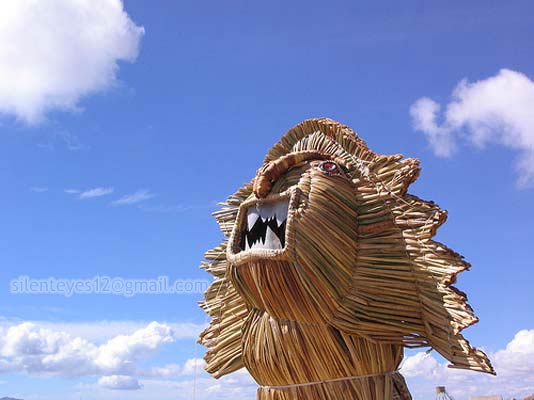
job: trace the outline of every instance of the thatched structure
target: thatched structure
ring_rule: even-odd
[[[208,348],[206,355],[207,370],[217,378],[245,366],[259,385],[258,400],[318,399],[351,399],[382,400],[411,398],[398,369],[403,356],[403,347],[430,346],[450,361],[452,367],[494,373],[487,356],[470,345],[460,331],[477,321],[462,292],[452,286],[458,273],[470,267],[460,255],[432,239],[437,229],[446,220],[446,213],[435,204],[406,193],[420,172],[419,161],[399,155],[385,156],[374,153],[350,128],[329,119],[311,119],[291,128],[268,153],[255,178],[227,199],[215,216],[226,238],[220,246],[207,252],[203,267],[216,278],[206,293],[202,306],[213,319],[198,340]]]

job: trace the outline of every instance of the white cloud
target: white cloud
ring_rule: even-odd
[[[130,334],[147,326],[152,321],[132,320],[109,320],[77,321],[73,322],[65,321],[41,321],[37,320],[29,321],[23,321],[14,319],[10,319],[0,316],[0,332],[4,329],[27,322],[31,323],[45,329],[64,332],[74,337],[79,337],[98,344],[106,342],[115,336],[126,335]],[[173,332],[173,337],[178,340],[187,339],[196,339],[201,331],[205,328],[205,324],[198,324],[187,322],[166,321],[162,323],[171,327]]]
[[[206,364],[204,360],[199,358],[191,358],[193,359],[188,359],[184,365],[182,370],[181,373],[183,375],[194,375],[199,372],[203,370]]]
[[[99,385],[109,389],[120,390],[138,390],[142,388],[142,386],[137,379],[129,376],[119,375],[112,375],[110,376],[104,376],[99,379],[98,382]]]
[[[151,321],[112,320],[97,320],[95,321],[87,321],[65,322],[58,321],[54,322],[46,321],[32,321],[35,325],[54,331],[63,331],[74,337],[79,337],[98,344],[103,343],[116,336],[127,335],[135,331],[142,329],[148,325]],[[164,324],[171,327],[173,332],[173,336],[176,340],[189,339],[196,339],[199,333],[205,326],[202,324],[198,324],[187,322],[164,322]],[[8,327],[14,324],[14,321],[0,321],[0,326]]]
[[[112,338],[106,343],[100,346],[98,354],[94,360],[95,365],[101,370],[113,372],[119,371],[124,372],[133,372],[138,362],[152,353],[164,344],[174,342],[175,340],[170,326],[152,322],[144,329],[139,330],[130,335],[122,335]]]
[[[203,326],[177,322],[168,324],[153,322],[144,325],[139,321],[95,321],[91,323],[11,322],[0,317],[0,373],[26,373],[50,379],[68,377],[95,377],[95,382],[79,384],[72,392],[65,395],[66,399],[90,398],[116,400],[144,400],[149,392],[151,397],[166,400],[189,400],[193,394],[200,400],[216,399],[227,400],[239,398],[254,398],[257,385],[245,369],[241,370],[217,380],[211,377],[203,370],[205,363],[201,358],[190,358],[181,365],[177,364],[156,365],[149,368],[142,367],[144,362],[154,363],[153,359],[165,345],[181,338],[195,339]],[[97,337],[96,332],[100,327],[108,336],[101,344],[87,337]],[[75,332],[84,333],[85,337],[76,337]]]
[[[529,375],[534,376],[534,330],[521,330],[516,334],[514,338],[506,347],[506,349],[496,352],[494,356],[495,363],[500,369],[500,374],[508,376],[525,375]],[[534,377],[531,382],[534,384]]]
[[[442,157],[449,157],[454,151],[456,146],[453,138],[448,129],[437,125],[436,119],[441,107],[440,105],[431,99],[427,98],[421,98],[411,106],[410,111],[415,129],[425,133],[430,144],[436,155]]]
[[[81,193],[81,190],[77,189],[64,189],[64,192],[68,194],[77,194]]]
[[[238,398],[241,399],[246,398],[253,399],[258,386],[246,369],[241,369],[220,379],[217,381],[212,380],[206,382],[206,384],[203,388],[201,395],[202,398],[213,399],[211,398],[222,399],[234,399]]]
[[[0,352],[0,356],[9,357],[21,355],[48,354],[56,352],[64,336],[62,333],[49,331],[41,329],[30,323],[23,323],[9,328],[2,338]]]
[[[217,380],[213,379],[203,371],[204,361],[198,358],[191,358],[181,365],[171,364],[143,368],[143,362],[153,358],[155,354],[181,335],[174,329],[181,324],[150,323],[143,326],[137,321],[95,321],[91,328],[89,321],[80,325],[59,323],[43,326],[37,323],[18,323],[9,325],[4,319],[0,325],[0,373],[26,372],[33,375],[62,377],[75,376],[96,376],[96,383],[81,387],[84,397],[119,400],[143,400],[148,392],[152,398],[184,400],[190,398],[194,392],[197,399],[220,399],[253,398],[257,386],[246,370],[241,370]],[[422,351],[406,358],[401,370],[406,377],[415,400],[433,398],[434,386],[445,385],[457,400],[467,400],[470,394],[500,394],[511,397],[522,398],[534,390],[534,330],[523,330],[518,332],[505,348],[489,355],[498,373],[497,377],[469,371],[449,369],[444,361]],[[87,327],[95,333],[99,326],[105,331],[108,325],[114,325],[113,329],[107,332],[108,338],[101,343],[74,335],[66,331],[83,332]],[[196,336],[198,329],[193,333],[187,332],[186,337]],[[116,389],[113,393],[108,389]]]
[[[106,188],[102,187],[98,187],[80,193],[79,196],[80,199],[94,198],[103,196],[108,195],[114,192],[114,190],[112,187]]]
[[[143,202],[156,196],[147,190],[139,190],[134,193],[126,195],[111,203],[117,206],[139,204],[137,203]]]
[[[217,380],[210,377],[204,372],[200,372],[196,377],[185,380],[169,379],[144,379],[140,383],[144,389],[135,391],[110,391],[100,385],[80,385],[79,390],[76,397],[72,396],[69,400],[77,400],[80,396],[84,398],[114,400],[145,400],[148,398],[162,400],[210,400],[214,399],[221,400],[249,399],[251,400],[256,398],[257,385],[245,369],[243,369]]]
[[[404,360],[401,371],[404,376],[408,378],[420,376],[436,376],[440,375],[440,370],[442,367],[436,359],[429,354],[425,352],[419,352],[414,355],[409,357]]]
[[[522,73],[502,68],[498,74],[487,79],[471,83],[463,79],[452,92],[452,101],[447,105],[442,117],[443,121],[439,124],[440,105],[431,99],[423,97],[415,102],[410,109],[414,128],[424,133],[436,155],[447,158],[453,154],[458,139],[463,138],[481,148],[488,144],[496,144],[518,151],[516,169],[518,173],[518,187],[534,186],[534,82]]]
[[[519,331],[514,338],[506,347],[506,351],[512,353],[519,353],[534,354],[534,330],[525,330],[527,329]]]
[[[465,400],[471,395],[479,395],[500,394],[506,397],[515,397],[522,398],[534,392],[534,330],[520,330],[505,348],[489,355],[498,376],[491,376],[486,374],[469,371],[447,368],[447,363],[439,361],[430,354],[419,352],[405,359],[402,365],[401,372],[407,379],[415,399],[430,398],[435,386],[444,384],[457,400]]]
[[[50,110],[74,110],[83,96],[112,87],[116,82],[119,61],[135,62],[144,28],[135,25],[124,10],[122,0],[50,0],[45,2],[37,0],[0,1],[0,113],[11,115],[30,124],[38,123]]]
[[[143,371],[143,377],[176,377],[182,374],[182,367],[177,364],[169,364],[159,367],[154,367],[147,369]]]
[[[98,345],[80,337],[74,337],[66,332],[47,329],[30,322],[25,322],[9,327],[0,329],[0,372],[12,372],[23,371],[33,374],[58,376],[113,375],[121,375],[130,376],[143,373],[140,363],[153,355],[164,345],[175,341],[173,330],[169,325],[152,322],[130,334],[115,336],[102,344]]]

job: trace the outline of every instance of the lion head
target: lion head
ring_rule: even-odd
[[[206,355],[207,371],[218,377],[243,367],[241,335],[247,316],[255,310],[261,310],[276,319],[328,325],[342,332],[380,343],[402,344],[407,347],[431,346],[451,362],[450,366],[494,373],[486,354],[471,346],[460,331],[477,321],[464,293],[453,287],[457,274],[470,266],[460,255],[432,239],[437,229],[446,219],[446,213],[435,204],[406,193],[408,186],[419,176],[419,161],[399,155],[385,156],[374,153],[350,128],[329,119],[312,119],[303,122],[288,131],[268,153],[255,178],[229,198],[215,215],[226,238],[220,246],[207,252],[204,267],[216,278],[206,293],[202,307],[213,317],[210,325],[202,332],[199,341],[208,347]]]

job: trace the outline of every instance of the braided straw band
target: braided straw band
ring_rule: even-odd
[[[290,168],[304,161],[311,160],[332,160],[341,165],[345,165],[345,161],[332,155],[318,151],[313,150],[288,153],[276,160],[264,164],[257,172],[253,185],[253,191],[257,198],[263,198],[267,196],[276,180],[281,176]]]
[[[324,384],[343,381],[363,379],[367,378],[383,376],[390,376],[398,372],[398,369],[393,371],[382,373],[373,374],[365,375],[356,375],[347,377],[343,377],[325,380],[305,383],[293,384],[278,386],[260,386],[260,389],[288,389],[298,387],[304,387],[308,386]]]

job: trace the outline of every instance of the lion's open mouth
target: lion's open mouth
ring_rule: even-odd
[[[258,259],[287,260],[292,257],[294,247],[295,215],[299,203],[300,195],[299,189],[295,186],[281,193],[274,193],[263,199],[252,197],[241,204],[238,213],[227,250],[227,259],[234,266],[239,266]]]
[[[257,249],[283,249],[285,245],[285,241],[286,227],[289,203],[289,199],[282,199],[278,201],[252,204],[247,210],[246,217],[246,226],[243,231],[240,243],[240,250],[245,251]]]

